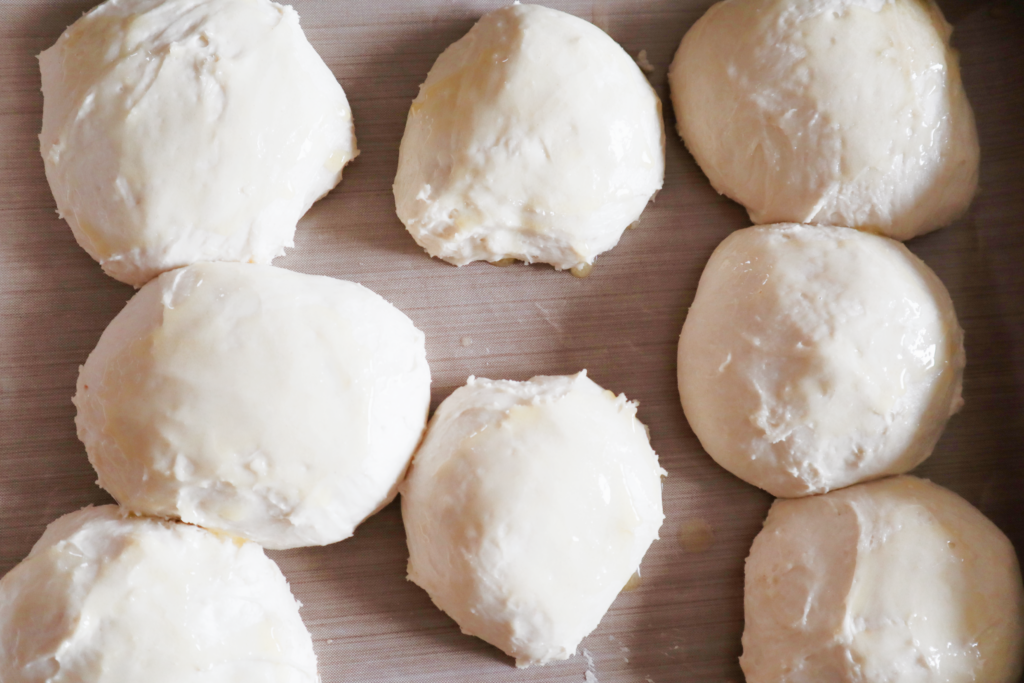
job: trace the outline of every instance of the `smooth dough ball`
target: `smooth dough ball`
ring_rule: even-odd
[[[357,155],[351,111],[342,88],[304,36],[295,10],[264,0],[110,0],[90,11],[65,31],[56,44],[39,56],[44,100],[41,151],[47,177],[61,216],[68,221],[79,244],[114,278],[138,287],[163,271],[197,262],[216,260],[267,263],[293,245],[296,223],[312,204],[340,181],[342,167]]]
[[[635,222],[662,184],[664,172],[664,138],[660,100],[636,64],[618,44],[596,26],[574,16],[540,6],[515,4],[489,13],[437,59],[410,110],[402,143],[394,189],[398,216],[419,245],[432,255],[456,265],[509,258],[550,264],[560,270],[592,264],[597,255],[614,247],[625,229]]]
[[[742,479],[777,496],[792,497],[820,493],[870,479],[908,471],[929,456],[949,417],[962,406],[963,335],[948,293],[936,275],[898,241],[846,228],[784,224],[743,229],[727,237],[710,257],[682,330],[678,351],[678,383],[685,415],[704,448],[719,464]]]
[[[99,484],[131,512],[171,517],[259,542],[270,549],[334,543],[350,536],[358,524],[392,500],[425,427],[430,395],[424,336],[398,309],[361,285],[267,266],[221,263],[196,265],[166,273],[142,288],[106,329],[79,374],[76,396],[78,433],[99,476]]]
[[[638,566],[662,524],[661,477],[666,474],[650,446],[644,425],[635,418],[636,405],[596,385],[584,372],[571,376],[540,376],[523,383],[470,378],[438,407],[402,492],[402,510],[409,550],[408,578],[426,590],[435,604],[457,622],[464,633],[482,638],[512,656],[520,667],[568,658],[596,626]]]
[[[71,513],[52,523],[26,559],[0,580],[0,678],[6,683],[35,683],[73,681],[80,683],[226,683],[318,683],[312,640],[300,617],[299,608],[282,573],[258,545],[219,536],[193,526],[127,515],[112,504]]]
[[[739,661],[749,683],[888,683],[1012,683],[1019,680],[1024,662],[1024,602],[1020,569],[1012,544],[992,522],[959,496],[932,483],[909,476],[900,476],[806,499],[775,501],[746,561],[743,654]]]
[[[977,189],[979,150],[973,114],[961,83],[957,53],[948,45],[951,29],[932,0],[727,0],[711,7],[683,38],[668,75],[679,133],[716,190],[745,206],[755,224],[794,222],[850,226],[904,240],[943,226],[965,211]]]

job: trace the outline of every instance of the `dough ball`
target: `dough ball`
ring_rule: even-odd
[[[197,262],[217,260],[268,263],[292,245],[296,223],[312,204],[340,181],[342,167],[357,154],[351,111],[342,88],[304,36],[295,10],[264,0],[110,0],[90,11],[65,31],[56,44],[39,56],[44,100],[41,151],[48,180],[61,216],[68,221],[79,244],[114,278],[138,287],[163,271]]]
[[[747,558],[745,576],[745,626],[740,664],[749,683],[884,683],[1009,683],[1019,680],[1024,659],[1024,606],[1020,568],[1012,545],[996,526],[959,496],[930,482],[902,475],[803,500],[776,500]]]
[[[37,683],[63,681],[83,683],[227,683],[318,683],[316,660],[311,639],[284,576],[258,545],[229,539],[189,525],[125,515],[113,504],[69,513],[50,525],[29,556],[0,581],[0,678],[6,683]]]
[[[684,413],[706,451],[722,466],[744,480],[783,498],[810,495],[890,474],[906,472],[929,456],[949,417],[962,406],[963,337],[950,296],[936,275],[901,244],[890,239],[845,228],[785,224],[750,228],[732,233],[713,253],[701,277],[696,296],[683,327],[678,348],[678,380]]]
[[[614,247],[625,229],[638,219],[645,206],[662,185],[664,170],[664,136],[659,98],[629,55],[604,32],[582,19],[541,6],[516,4],[489,13],[438,58],[412,104],[401,146],[394,191],[398,215],[418,244],[430,254],[456,265],[509,258],[550,264],[559,270],[592,264],[597,255]]]
[[[540,376],[523,383],[470,378],[467,385],[454,391],[438,408],[402,492],[402,510],[410,555],[407,577],[426,590],[436,605],[453,618],[465,633],[482,638],[512,656],[520,667],[568,658],[595,627],[635,571],[662,524],[661,478],[664,474],[642,424],[635,417],[636,405],[597,386],[584,372],[571,376]]]
[[[957,55],[949,45],[951,28],[931,0],[727,0],[713,6],[684,36],[668,75],[680,135],[715,188],[746,207],[754,224],[793,222],[850,226],[904,240],[946,225],[967,209],[977,187],[979,150],[973,115],[961,83]]]
[[[208,262],[166,273],[142,288],[104,332],[79,374],[76,397],[78,433],[99,476],[99,484],[131,512],[171,517],[253,540],[270,549],[332,543],[350,537],[358,524],[392,500],[425,427],[430,395],[424,336],[407,317],[376,294],[358,284],[256,265]]]

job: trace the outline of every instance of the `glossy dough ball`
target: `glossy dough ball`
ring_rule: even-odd
[[[469,635],[478,636],[516,658],[519,667],[571,657],[582,638],[593,630],[638,566],[662,524],[661,469],[633,403],[600,388],[582,372],[574,376],[536,377],[527,382],[497,381],[470,378],[467,385],[453,392],[438,408],[402,492],[402,510],[410,554],[408,576]]]
[[[40,59],[44,107],[40,143],[46,174],[60,214],[68,221],[79,244],[113,277],[138,287],[163,271],[201,261],[221,260],[268,263],[291,245],[297,222],[312,204],[340,181],[342,167],[357,154],[351,111],[342,88],[304,36],[295,10],[264,0],[109,0],[78,19]]]
[[[109,505],[68,514],[51,524],[26,559],[0,581],[0,678],[6,683],[78,682],[83,683],[231,683],[318,683],[313,643],[283,575],[258,545],[221,537],[191,525],[127,516],[115,506]]]
[[[557,270],[592,264],[597,255],[612,248],[661,186],[664,173],[664,137],[659,98],[631,58],[608,35],[582,19],[540,6],[515,4],[487,14],[463,37],[438,57],[409,112],[394,188],[398,216],[414,238],[429,254],[456,265],[509,258],[552,264]]]
[[[144,287],[110,324],[79,373],[76,397],[78,433],[105,489],[130,511],[172,517],[253,540],[271,549],[327,544],[349,537],[360,522],[392,500],[425,427],[430,395],[424,336],[405,315],[376,294],[357,284],[265,266],[221,263],[199,264],[164,274]]]
[[[1024,603],[1019,565],[1011,543],[994,524],[956,494],[923,480],[903,475],[807,499],[775,501],[747,559],[745,577],[745,625],[741,665],[749,683],[886,683],[1009,683],[1019,680],[1024,660]]]
[[[977,187],[979,150],[973,115],[961,83],[957,54],[948,46],[951,29],[931,0],[726,0],[715,5],[685,34],[668,75],[679,133],[716,190],[745,205],[754,224],[793,222],[850,226],[904,240],[945,225],[967,209]]]
[[[890,474],[908,471],[931,454],[948,418],[962,406],[963,334],[947,291],[934,273],[899,242],[850,229],[786,224],[750,228],[732,233],[713,253],[701,277],[696,296],[683,327],[678,352],[679,389],[686,417],[707,452],[728,471],[776,496],[793,497],[819,493]]]

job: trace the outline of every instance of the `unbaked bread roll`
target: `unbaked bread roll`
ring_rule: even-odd
[[[293,245],[296,223],[312,204],[340,181],[342,167],[357,155],[351,111],[342,88],[304,36],[295,10],[264,0],[109,0],[84,15],[39,57],[44,97],[41,151],[48,180],[61,216],[68,221],[79,244],[113,277],[137,287],[163,271],[201,261],[217,260],[267,263]]]
[[[581,639],[593,630],[636,569],[662,524],[661,470],[643,425],[635,417],[636,405],[599,387],[582,372],[572,376],[538,376],[524,383],[471,378],[439,405],[402,491],[402,511],[409,549],[408,578],[426,590],[436,605],[454,619],[465,633],[482,638],[515,658],[518,667],[564,659],[574,654]]]
[[[754,224],[793,222],[850,226],[904,240],[948,224],[967,208],[977,187],[979,150],[973,115],[960,80],[957,54],[948,46],[951,29],[932,0],[727,0],[714,5],[685,35],[670,69],[669,78],[679,134],[715,188],[746,207]]]
[[[582,19],[542,6],[513,4],[485,15],[464,37],[450,46],[435,62],[410,110],[402,142],[394,190],[398,215],[420,247],[455,266],[482,260],[492,262],[510,258],[551,264],[558,270],[591,265],[597,255],[612,248],[661,186],[664,173],[664,135],[659,98],[629,55],[604,32]]]
[[[962,406],[963,336],[949,294],[936,275],[898,241],[846,228],[786,224],[748,228],[731,234],[714,251],[702,275],[680,337],[677,368],[683,410],[702,446],[719,464],[746,481],[783,498],[815,494],[881,476],[909,471],[930,454],[948,418]]]
[[[84,683],[318,683],[314,646],[284,576],[258,545],[220,536],[190,525],[128,516],[112,504],[71,513],[52,523],[26,559],[0,580],[0,679],[7,683],[36,683],[66,681]]]
[[[163,274],[140,290],[105,331],[80,372],[75,397],[78,433],[105,489],[130,511],[171,517],[257,541],[270,549],[331,543],[349,537],[359,523],[392,500],[425,427],[430,395],[424,336],[401,311],[361,285],[257,264],[199,264]]]
[[[1020,570],[1012,544],[994,524],[959,496],[930,482],[902,475],[806,499],[775,501],[747,559],[745,575],[743,654],[739,661],[749,683],[1016,683],[1024,662],[1024,602]]]

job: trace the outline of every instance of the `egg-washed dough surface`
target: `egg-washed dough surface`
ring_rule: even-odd
[[[499,647],[523,667],[571,658],[582,639],[595,628],[620,590],[636,570],[662,524],[661,477],[665,474],[649,444],[645,428],[635,417],[636,405],[589,380],[585,370],[573,375],[533,377],[525,383],[472,377],[440,404],[401,490],[403,520],[410,552],[409,579],[426,590],[437,606],[453,617],[464,631]]]
[[[95,683],[130,683],[144,679],[156,683],[255,681],[259,683],[317,683],[316,662],[309,633],[299,617],[297,605],[281,572],[259,546],[189,525],[127,515],[117,506],[86,507],[51,523],[26,560],[0,581],[0,673],[8,683],[75,681]]]
[[[171,517],[250,540],[275,549],[329,544],[349,537],[364,519],[391,502],[425,427],[431,383],[422,334],[405,315],[370,290],[355,283],[254,264],[201,263],[165,273],[143,287],[110,324],[81,369],[74,398],[78,433],[98,474],[98,483],[131,512]]]
[[[590,267],[598,255],[614,247],[627,227],[634,223],[662,185],[664,169],[664,134],[659,100],[636,63],[607,34],[575,16],[534,4],[511,6],[484,16],[467,34],[444,51],[432,67],[411,107],[401,146],[395,185],[396,210],[412,236],[429,254],[456,265],[509,258],[550,264],[559,269]]]
[[[950,27],[932,2],[920,0],[732,0],[714,5],[682,42],[671,69],[672,94],[680,134],[716,189],[746,205],[754,223],[797,222],[855,227],[904,240],[944,226],[965,211],[977,187],[978,142],[973,115],[962,86],[956,52],[948,48]]]
[[[618,597],[599,626],[570,660],[520,671],[499,651],[462,633],[415,584],[405,581],[407,553],[397,504],[362,524],[353,538],[329,547],[268,553],[281,564],[312,633],[323,682],[360,681],[451,683],[585,683],[588,670],[601,683],[740,681],[743,563],[772,499],[722,470],[704,453],[683,418],[675,383],[675,354],[680,328],[708,256],[730,232],[750,225],[745,211],[716,194],[675,135],[668,135],[666,185],[641,219],[583,280],[541,266],[497,268],[480,263],[456,268],[425,256],[395,216],[392,185],[409,105],[437,56],[499,2],[432,3],[296,2],[295,6],[310,41],[345,88],[357,123],[361,155],[345,170],[345,180],[300,221],[294,250],[274,265],[360,282],[398,306],[426,335],[434,405],[472,375],[523,380],[538,374],[566,374],[585,367],[593,380],[639,402],[638,418],[651,429],[653,447],[669,474],[664,485],[665,524],[643,563],[642,576]],[[49,522],[88,503],[108,502],[75,434],[73,396],[78,369],[133,290],[104,275],[58,218],[37,151],[42,107],[36,59],[91,3],[28,0],[1,4],[0,195],[0,572],[6,572],[26,556]],[[1024,546],[1024,433],[1019,423],[1024,404],[1024,244],[1019,219],[1024,213],[1023,58],[1017,46],[1024,27],[1008,2],[939,1],[950,22],[981,138],[981,191],[965,219],[907,245],[940,276],[954,300],[967,347],[964,403],[919,473],[959,493],[1002,527],[1019,550]],[[682,35],[711,3],[707,0],[653,0],[645,4],[593,0],[550,4],[605,27],[632,57],[645,49],[656,91],[668,103],[665,73]],[[668,132],[676,122],[666,111]]]
[[[681,401],[690,425],[712,458],[742,479],[782,498],[811,495],[911,469],[928,458],[948,419],[962,408],[963,336],[950,298],[939,278],[898,241],[848,228],[779,224],[741,229],[723,240],[709,259],[680,335],[678,366]]]
[[[826,680],[841,682],[898,680],[916,683],[1017,680],[1024,669],[1024,597],[1019,564],[1007,539],[977,510],[947,489],[912,476],[896,476],[805,499],[775,501],[745,563],[745,625],[741,665],[749,683],[775,682],[796,683]]]
[[[121,0],[102,4],[78,21],[38,58],[46,103],[39,146],[57,205],[82,247],[114,278],[138,287],[163,271],[201,261],[217,260],[268,263],[291,246],[295,223],[315,201],[340,182],[342,167],[358,154],[349,104],[340,85],[305,38],[294,10],[268,1]]]

